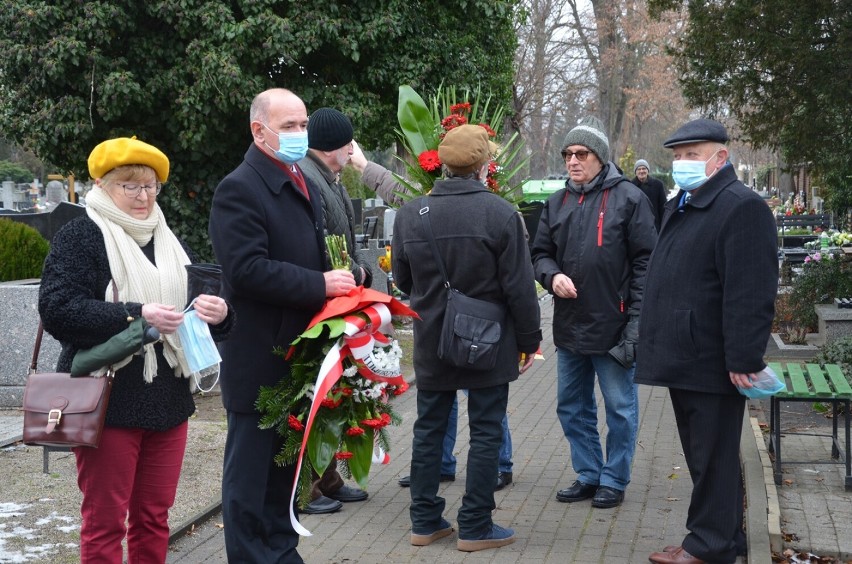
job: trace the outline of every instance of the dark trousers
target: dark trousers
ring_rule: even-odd
[[[303,560],[297,551],[299,537],[290,523],[290,495],[296,470],[295,466],[278,466],[273,460],[282,445],[282,440],[274,430],[262,430],[258,428],[260,415],[227,411],[228,428],[224,456],[222,492],[222,505],[226,551],[229,563],[257,563],[302,564]]]
[[[469,390],[468,409],[470,435],[465,492],[458,514],[459,537],[473,538],[490,529],[492,522],[491,515],[496,506],[494,500],[494,487],[502,436],[502,419],[506,412],[509,385],[503,385]],[[411,502],[410,513],[413,532],[429,532],[437,529],[445,507],[445,500],[437,495],[440,480],[442,447],[450,413],[457,391],[426,391],[417,389],[417,419],[414,424],[411,469]]]
[[[730,563],[735,561],[738,548],[746,546],[742,529],[743,509],[743,489],[739,450],[745,402],[744,396],[703,393],[670,388],[670,395],[686,460],[693,483],[693,488],[686,525],[689,533],[682,542],[684,549],[694,556],[709,563]]]
[[[338,471],[336,461],[333,459],[331,463],[320,477],[314,470],[312,477],[311,501],[314,501],[323,496],[328,496],[333,494],[342,488],[346,484]]]

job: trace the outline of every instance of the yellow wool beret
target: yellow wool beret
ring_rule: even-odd
[[[438,148],[440,161],[456,174],[466,174],[475,172],[490,159],[490,151],[488,134],[484,128],[478,125],[465,124],[452,129],[446,133]]]
[[[146,165],[155,170],[159,182],[166,182],[169,174],[169,161],[165,154],[154,146],[139,140],[134,136],[130,138],[123,137],[107,140],[97,145],[92,151],[88,159],[88,165],[91,178],[102,178],[106,173],[115,168],[124,165]]]

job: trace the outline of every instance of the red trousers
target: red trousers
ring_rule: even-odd
[[[188,424],[184,423],[174,428],[163,432],[131,428],[104,427],[99,448],[80,447],[73,449],[76,456],[79,487],[82,493],[81,563],[86,564],[102,563],[121,564],[123,560],[122,541],[127,538],[128,564],[147,564],[166,563],[169,536],[168,513],[174,502],[186,445]]]

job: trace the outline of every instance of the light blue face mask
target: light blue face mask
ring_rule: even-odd
[[[195,301],[194,299],[184,313],[184,321],[179,325],[177,330],[189,369],[192,374],[204,373],[213,367],[217,367],[222,360],[211,334],[208,324],[199,318],[197,311],[191,308]]]
[[[680,160],[673,161],[672,172],[673,181],[684,191],[691,191],[703,185],[709,178],[705,173],[707,164],[718,154],[718,150],[706,161]]]
[[[308,136],[307,131],[283,132],[276,132],[270,128],[265,124],[261,124],[271,132],[277,134],[279,143],[279,150],[272,150],[277,158],[286,164],[290,165],[294,164],[306,156],[308,148]]]

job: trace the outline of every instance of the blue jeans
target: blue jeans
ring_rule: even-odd
[[[633,381],[635,367],[626,369],[608,355],[586,355],[574,353],[566,349],[557,348],[557,371],[558,375],[557,414],[571,449],[572,465],[579,481],[585,484],[606,486],[623,491],[629,482],[638,426],[638,400],[637,387]],[[607,428],[606,449],[606,462],[604,462],[597,424],[597,413],[595,395],[595,377],[596,373],[604,401]]]
[[[446,435],[443,440],[443,445],[441,467],[441,474],[448,475],[454,475],[456,472],[456,466],[457,460],[453,452],[456,440],[457,432],[458,402],[456,398],[450,411]],[[498,472],[504,473],[505,472],[511,473],[513,469],[512,454],[512,445],[511,436],[508,423],[508,417],[506,413],[502,420],[502,440],[499,455]],[[467,390],[462,391],[467,395]]]

